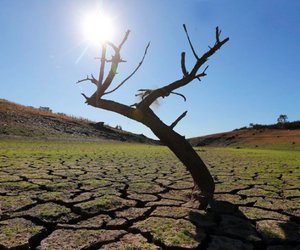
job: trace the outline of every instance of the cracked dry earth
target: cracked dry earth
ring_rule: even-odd
[[[281,151],[230,149],[197,149],[208,165],[216,181],[216,189],[215,200],[206,211],[197,209],[198,203],[189,199],[193,185],[190,175],[183,166],[165,147],[115,143],[101,143],[18,141],[0,141],[0,249],[38,249],[42,250],[79,249],[245,249],[266,249],[271,250],[300,249],[300,192],[299,188],[300,154]]]

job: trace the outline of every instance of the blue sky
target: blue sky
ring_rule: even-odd
[[[222,37],[229,36],[231,40],[209,60],[208,74],[201,82],[195,81],[180,90],[187,98],[187,102],[176,96],[165,98],[154,109],[164,122],[171,124],[183,111],[188,110],[187,116],[176,126],[175,130],[188,137],[227,131],[254,123],[268,124],[275,123],[279,114],[286,114],[290,121],[300,119],[300,45],[300,1],[266,0],[218,0],[167,0],[106,0],[54,0],[50,1],[30,0],[0,0],[0,23],[1,27],[0,46],[0,72],[1,76],[0,97],[18,103],[37,107],[48,106],[56,112],[60,112],[104,122],[112,126],[121,125],[123,129],[152,136],[151,131],[146,127],[117,114],[87,106],[80,93],[92,94],[94,88],[88,83],[76,85],[76,81],[91,73],[98,76],[99,62],[93,58],[100,55],[100,47],[89,45],[84,39],[81,25],[84,15],[99,7],[114,18],[115,33],[114,40],[118,44],[127,29],[131,30],[130,36],[123,49],[123,58],[129,62],[120,65],[115,83],[116,85],[132,71],[141,59],[146,44],[151,40],[151,45],[144,63],[138,72],[122,87],[108,98],[128,104],[136,103],[135,93],[140,88],[157,88],[181,77],[180,60],[180,52],[187,51],[187,67],[193,66],[194,60],[182,28],[184,22],[187,26],[194,45],[200,56],[214,42],[216,25],[222,28]]]

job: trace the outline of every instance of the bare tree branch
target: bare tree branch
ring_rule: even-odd
[[[103,44],[102,47],[102,54],[101,59],[100,70],[98,84],[98,89],[101,85],[102,86],[103,79],[104,75],[104,72],[106,60],[106,53],[107,47],[106,49],[106,44]]]
[[[112,42],[108,41],[105,42],[105,44],[109,45],[115,52],[116,53],[120,52],[119,51],[118,47],[115,46]]]
[[[96,84],[97,84],[97,80],[96,79],[93,75],[94,74],[91,74],[92,80],[91,81]]]
[[[187,112],[186,110],[185,112],[178,117],[169,127],[172,129],[177,125],[180,120],[181,120],[186,116]]]
[[[97,101],[98,104],[99,100],[100,99],[111,84],[114,78],[117,73],[118,64],[123,61],[120,56],[120,51],[122,47],[128,38],[130,31],[128,30],[125,34],[123,39],[119,46],[117,47],[111,42],[106,40],[105,44],[103,44],[102,48],[102,52],[100,70],[97,90],[94,94],[93,96]],[[106,59],[106,47],[107,45],[111,47],[114,51],[115,52],[111,60],[110,59],[111,65],[110,70],[106,78],[103,83],[104,71],[104,67],[107,60]]]
[[[150,89],[139,89],[138,91],[142,92],[134,95],[136,96],[140,96],[142,100],[152,92],[154,91]],[[173,91],[168,94],[172,94],[180,96],[185,100],[183,101],[186,101],[186,97],[182,94],[177,92],[173,92]],[[162,96],[163,99],[165,96]],[[169,95],[165,95],[167,96]],[[134,106],[133,104],[132,106]]]
[[[183,27],[188,40],[189,44],[196,59],[199,60],[199,58],[197,54],[194,49],[189,36],[185,23],[184,25],[183,23]]]
[[[220,38],[221,31],[221,29],[220,31],[218,25],[216,28],[216,43],[220,43],[219,36]]]
[[[121,114],[131,119],[133,119],[137,120],[135,116],[135,109],[123,104],[109,100],[101,99],[96,99],[96,93],[94,93],[91,97],[87,97],[86,95],[82,93],[83,96],[85,97],[86,101],[87,104],[97,108],[99,108],[114,112]]]
[[[86,99],[86,104],[87,102],[89,98],[90,97],[88,97],[83,93],[80,94]]]
[[[111,63],[112,61],[112,59],[105,59],[106,64],[107,63]],[[119,63],[121,63],[128,62],[126,60],[120,59]],[[100,57],[94,57],[94,59],[98,60],[102,58]]]
[[[116,87],[112,90],[104,93],[103,95],[109,94],[115,91],[119,88],[128,80],[134,75],[143,63],[144,60],[147,53],[147,51],[150,45],[150,42],[149,42],[145,49],[144,54],[141,61],[140,61],[138,65],[132,73],[126,78]]]
[[[145,96],[149,95],[153,90],[149,89],[139,89],[138,91],[142,92],[134,95],[136,96],[140,96],[142,100],[146,97]]]
[[[120,54],[118,53],[116,53],[113,57],[111,65],[110,70],[105,80],[98,90],[97,91],[99,98],[101,98],[107,89],[111,84],[114,78],[117,73],[117,70],[120,58]]]
[[[109,45],[115,52],[115,53],[119,53],[122,47],[127,40],[130,33],[130,30],[127,30],[122,41],[118,47],[110,41],[105,41],[105,44]]]
[[[188,76],[188,71],[186,70],[185,59],[185,52],[182,52],[181,55],[181,66],[182,72],[184,77]]]
[[[128,62],[126,60],[120,59],[119,63],[123,63]],[[106,59],[107,64],[108,63],[111,63],[112,61],[112,59],[108,59],[110,60]]]
[[[86,81],[90,81],[96,85],[97,86],[98,85],[98,81],[96,80],[92,74],[91,75],[92,78],[89,78],[88,75],[85,79],[79,80],[75,83],[80,83]]]
[[[207,61],[210,56],[211,56],[218,50],[227,42],[229,41],[229,37],[228,37],[223,40],[215,43],[215,44],[211,49],[201,56],[195,65],[193,69],[190,74],[192,76],[197,74],[197,72],[202,65]]]
[[[186,85],[192,81],[196,78],[198,78],[202,77],[206,75],[205,71],[207,68],[200,74],[196,74],[201,66],[203,66],[210,56],[211,56],[227,42],[230,41],[228,37],[221,41],[219,38],[211,49],[210,49],[199,58],[195,64],[192,70],[186,77],[182,78],[160,88],[154,90],[148,95],[139,103],[137,104],[137,108],[144,109],[150,106],[157,98],[162,97],[168,96],[171,92],[177,89]],[[220,33],[218,29],[215,30],[219,37]]]
[[[129,34],[130,34],[130,30],[126,30],[128,31],[126,32],[124,37],[122,41],[118,47],[119,52],[120,51],[122,47],[128,38]]]
[[[171,91],[173,92],[170,92],[170,94],[174,94],[180,96],[185,100],[183,101],[186,101],[186,97],[182,94],[175,92]]]
[[[207,68],[208,70],[209,65],[207,65],[205,69],[204,68],[203,72],[195,76],[195,78],[199,79],[201,82],[200,78],[206,76],[207,75],[206,72]]]
[[[151,92],[153,90],[149,89],[140,89],[137,91],[144,91],[142,92],[147,91]]]

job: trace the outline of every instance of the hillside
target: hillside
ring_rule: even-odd
[[[238,129],[233,131],[227,132],[204,136],[192,138],[188,139],[193,146],[221,146],[244,147],[257,147],[280,148],[284,148],[291,149],[300,150],[300,128],[292,129],[280,128],[274,128],[274,125],[266,126],[261,125],[254,128],[246,128]]]
[[[80,139],[93,140],[104,139],[148,143],[156,143],[156,141],[149,139],[143,135],[139,135],[124,131],[120,129],[113,128],[101,122],[96,123],[82,118],[78,118],[59,113],[53,113],[45,108],[34,108],[21,105],[2,99],[0,99],[0,137],[14,137],[60,139]]]
[[[157,143],[157,141],[148,138],[143,135],[139,135],[111,127],[101,122],[93,122],[86,119],[69,116],[61,113],[54,113],[46,108],[34,108],[20,105],[0,98],[0,138],[20,137],[25,138],[62,139],[87,140],[112,140],[136,142],[147,143]],[[256,124],[251,128],[244,128],[238,129],[228,132],[221,133],[192,138],[188,141],[194,146],[209,146],[222,147],[226,146],[237,147],[253,147],[284,148],[300,150],[300,122],[298,121],[279,125],[278,124],[270,125],[262,125]]]

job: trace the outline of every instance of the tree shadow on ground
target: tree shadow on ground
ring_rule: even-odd
[[[196,249],[208,249],[215,250],[222,249],[238,250],[242,249],[275,250],[300,250],[300,232],[299,217],[295,216],[285,217],[289,220],[279,220],[272,218],[268,218],[268,215],[258,219],[249,219],[240,209],[240,207],[247,207],[251,208],[253,204],[239,206],[226,201],[212,200],[206,210],[191,210],[189,213],[189,218],[197,227],[197,234],[205,232],[206,237],[201,241],[199,247]]]

